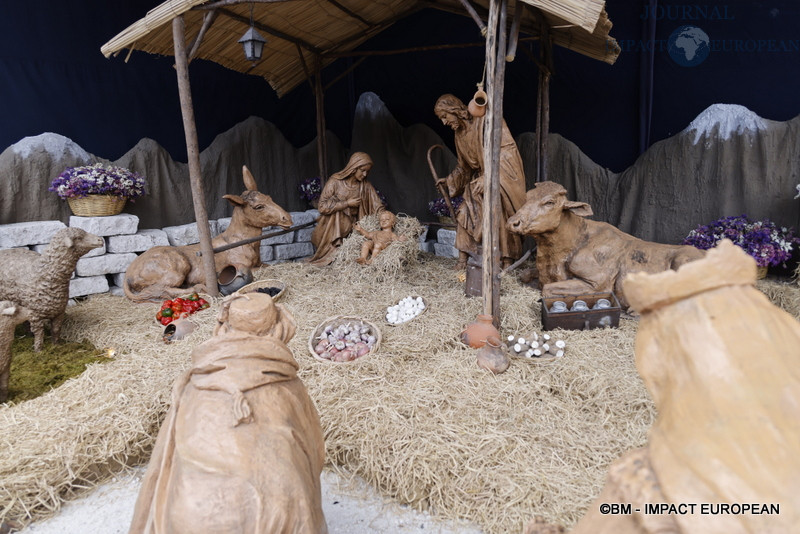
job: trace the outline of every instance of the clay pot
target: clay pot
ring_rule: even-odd
[[[218,285],[219,291],[222,295],[226,296],[231,294],[253,281],[253,276],[249,269],[244,269],[238,270],[234,265],[228,265],[222,269],[218,275]]]
[[[163,335],[163,340],[167,343],[180,340],[182,339],[194,330],[196,326],[193,322],[186,318],[182,318],[168,324],[165,329]]]
[[[467,107],[470,114],[474,117],[480,117],[485,115],[486,109],[486,105],[488,101],[488,97],[486,93],[480,88],[474,95],[472,100],[469,103]]]
[[[477,365],[481,368],[488,370],[495,374],[499,374],[505,372],[510,365],[510,359],[503,349],[501,341],[498,337],[490,336],[487,340],[486,344],[477,351]]]
[[[476,320],[465,327],[461,334],[461,341],[465,344],[473,348],[480,348],[485,345],[489,337],[496,337],[499,341],[499,333],[493,324],[493,315],[480,314],[476,318]]]

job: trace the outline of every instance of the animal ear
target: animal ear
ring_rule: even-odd
[[[564,208],[579,216],[584,217],[588,217],[593,215],[592,209],[590,205],[586,203],[573,201],[565,201]]]
[[[11,307],[4,308],[0,314],[4,315],[13,316],[16,311],[16,307],[14,306],[9,306]]]
[[[222,197],[222,198],[228,200],[231,204],[235,206],[236,205],[241,206],[245,204],[245,202],[243,198],[237,195],[227,194]]]
[[[243,166],[243,179],[246,190],[259,191],[254,177],[247,167],[248,166]]]
[[[67,236],[66,235],[64,243],[67,248],[69,248],[73,247],[74,243],[73,239],[71,237]]]

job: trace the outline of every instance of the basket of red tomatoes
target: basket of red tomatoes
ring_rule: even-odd
[[[180,297],[170,300],[164,301],[156,315],[156,321],[165,326],[180,318],[186,317],[200,310],[210,308],[209,303],[197,293],[193,293],[185,298]]]

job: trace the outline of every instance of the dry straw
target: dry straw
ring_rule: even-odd
[[[633,363],[633,345],[637,322],[623,319],[619,329],[557,332],[567,343],[566,356],[545,366],[515,358],[508,372],[495,376],[476,367],[475,352],[458,342],[459,331],[481,311],[482,300],[467,298],[452,269],[455,261],[425,255],[400,276],[380,284],[369,280],[343,285],[334,270],[296,263],[264,267],[256,272],[256,279],[278,278],[292,288],[280,301],[293,312],[299,326],[290,346],[301,367],[300,374],[320,412],[329,464],[341,472],[361,476],[385,495],[442,517],[475,521],[488,533],[518,532],[534,514],[569,526],[575,523],[601,489],[609,463],[628,450],[644,445],[655,411]],[[68,310],[63,334],[70,339],[87,339],[100,347],[114,347],[119,353],[114,363],[92,365],[84,374],[38,399],[0,408],[0,520],[46,516],[85,487],[95,486],[127,466],[146,461],[165,411],[173,381],[188,366],[192,348],[211,335],[219,300],[192,318],[201,324],[187,339],[167,345],[161,341],[161,330],[152,323],[158,304],[131,304],[122,297],[96,296]],[[430,307],[423,316],[385,331],[377,353],[356,366],[335,366],[316,361],[305,346],[313,329],[334,311],[343,315],[356,315],[380,324],[387,307],[410,293],[423,296]],[[501,287],[502,335],[541,331],[539,293],[505,275]],[[797,286],[777,286],[774,293],[792,292],[797,300]]]

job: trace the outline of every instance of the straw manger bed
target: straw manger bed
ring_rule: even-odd
[[[389,497],[446,518],[463,518],[480,524],[486,532],[518,532],[534,514],[567,525],[574,524],[601,489],[609,463],[625,451],[643,445],[655,413],[632,360],[636,321],[622,320],[620,329],[561,332],[568,348],[564,357],[543,367],[514,360],[508,372],[496,377],[475,366],[475,352],[458,342],[458,332],[481,311],[481,300],[466,298],[452,268],[455,261],[426,256],[400,279],[377,284],[362,271],[363,281],[343,284],[335,269],[298,264],[282,264],[257,270],[255,279],[278,278],[293,288],[280,299],[298,321],[297,335],[289,344],[300,366],[300,375],[320,412],[329,464],[343,473],[359,475]],[[93,486],[127,466],[146,462],[168,403],[172,382],[188,365],[192,348],[210,336],[220,301],[193,316],[200,326],[183,341],[165,345],[151,319],[159,304],[129,305],[123,297],[95,296],[69,310],[62,334],[71,339],[88,339],[99,347],[114,347],[119,354],[114,362],[91,366],[84,374],[38,399],[0,408],[0,434],[4,448],[0,460],[0,521],[46,516],[83,488]],[[306,346],[310,333],[334,310],[380,323],[387,307],[408,294],[425,294],[430,310],[398,328],[384,328],[380,350],[357,366],[325,365],[313,359]],[[539,293],[506,276],[502,285],[502,334],[540,330]],[[759,288],[769,287],[773,301],[782,300],[798,310],[798,288],[759,281]]]

